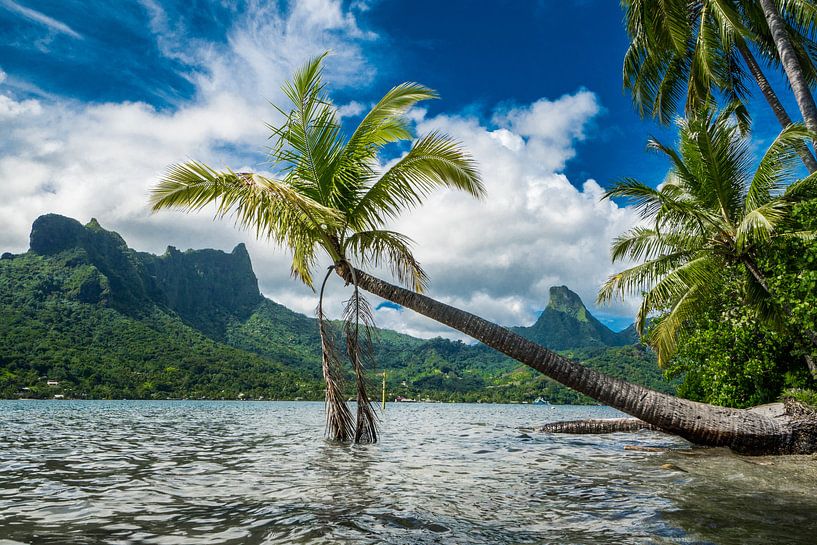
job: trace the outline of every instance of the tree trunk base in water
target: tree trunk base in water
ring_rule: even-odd
[[[748,448],[744,449],[732,449],[741,454],[754,455],[777,454],[802,454],[817,453],[817,411],[792,399],[787,399],[782,403],[774,403],[745,409],[749,412],[774,419],[780,423],[785,435],[776,442],[777,448],[769,448],[763,437],[759,437],[757,450]],[[619,418],[615,419],[590,419],[552,422],[538,428],[537,431],[551,433],[578,434],[604,434],[622,432],[633,432],[643,430],[664,432],[665,430],[636,418]]]
[[[633,432],[641,430],[661,431],[660,428],[635,418],[620,418],[616,419],[594,419],[563,421],[549,423],[537,429],[541,432],[573,434],[602,434],[622,432]]]

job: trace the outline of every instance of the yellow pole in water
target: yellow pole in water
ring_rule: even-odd
[[[386,406],[386,372],[384,369],[383,373],[382,390],[382,409],[385,410]]]

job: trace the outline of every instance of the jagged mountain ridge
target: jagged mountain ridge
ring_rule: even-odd
[[[246,249],[242,243],[229,252],[214,250],[190,250],[181,252],[171,246],[162,256],[131,250],[119,234],[103,229],[95,219],[84,226],[73,219],[51,214],[38,218],[32,227],[30,252],[16,257],[5,253],[0,263],[0,305],[21,307],[5,338],[0,337],[0,380],[7,361],[6,374],[26,374],[19,347],[33,339],[30,324],[43,322],[43,316],[49,317],[48,332],[61,343],[78,328],[87,332],[92,341],[81,338],[63,344],[69,347],[88,342],[98,356],[114,353],[139,375],[137,367],[160,353],[162,343],[174,343],[169,338],[191,336],[207,350],[187,353],[186,386],[159,369],[150,371],[152,378],[126,395],[148,397],[167,392],[186,392],[193,388],[201,372],[233,375],[242,357],[267,362],[272,373],[293,373],[304,378],[295,387],[289,381],[281,396],[299,392],[310,398],[321,398],[319,346],[315,319],[296,313],[262,296]],[[445,392],[449,399],[476,399],[483,395],[498,400],[550,392],[558,400],[578,401],[578,396],[520,369],[518,364],[484,347],[437,339],[427,341],[388,331],[381,331],[377,350],[395,388],[408,394]],[[533,326],[516,329],[526,336],[562,350],[548,336],[548,324],[560,324],[560,342],[568,330],[578,332],[577,342],[568,347],[583,359],[609,366],[611,356],[605,351],[624,344],[620,334],[613,333],[591,316],[576,294],[563,287],[553,289],[549,306]],[[141,328],[158,320],[163,323],[155,339],[144,338],[124,355],[110,348],[129,343],[127,330]],[[101,346],[92,324],[102,315],[130,321]],[[45,348],[32,357],[41,369],[54,369],[61,355]],[[641,349],[634,348],[620,356],[634,365],[649,364]],[[230,372],[212,358],[213,345],[229,352]],[[235,390],[263,391],[257,376],[247,386],[234,385]],[[92,369],[91,355],[75,355],[79,367]],[[26,278],[43,274],[35,287],[27,284]],[[76,308],[81,309],[85,322],[76,322]],[[151,389],[157,381],[166,385],[165,391]]]

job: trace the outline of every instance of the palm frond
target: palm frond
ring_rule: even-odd
[[[737,226],[735,237],[735,247],[738,252],[745,252],[749,248],[756,245],[768,243],[781,227],[781,223],[789,218],[791,204],[781,199],[777,199],[766,203],[748,212]]]
[[[658,320],[646,336],[647,343],[655,350],[659,366],[663,368],[677,350],[677,343],[679,335],[687,323],[700,314],[702,304],[705,300],[701,293],[702,289],[699,285],[690,288],[678,298],[669,311]]]
[[[374,329],[373,312],[367,300],[360,294],[355,277],[354,268],[350,267],[353,280],[353,294],[346,302],[343,315],[347,352],[355,373],[356,385],[357,414],[354,438],[355,443],[373,443],[377,441],[377,417],[368,393],[370,387],[366,374],[366,369],[374,363],[374,352],[372,340]],[[363,326],[363,338],[360,333],[361,325]]]
[[[643,333],[647,318],[651,312],[664,311],[673,307],[690,289],[695,288],[701,292],[707,292],[720,284],[720,274],[723,269],[722,265],[712,254],[700,251],[697,255],[687,258],[676,267],[668,272],[645,293],[636,320],[638,332]]]
[[[360,198],[356,206],[347,216],[350,224],[356,228],[377,228],[391,219],[398,217],[401,212],[419,205],[425,197],[435,189],[442,188],[458,189],[478,198],[483,196],[485,192],[476,164],[471,156],[461,148],[459,143],[444,135],[434,132],[417,140],[409,152],[377,180]]]
[[[438,98],[436,92],[420,84],[412,82],[405,82],[389,90],[365,116],[349,139],[344,151],[344,157],[349,158],[372,157],[371,153],[388,143],[409,139],[412,136],[408,126],[408,120],[404,118],[405,113],[418,102]]]
[[[221,218],[232,215],[237,226],[254,231],[259,237],[263,236],[304,255],[322,238],[321,226],[338,225],[342,219],[337,212],[318,203],[287,184],[253,173],[236,173],[229,170],[217,171],[202,163],[191,161],[172,166],[151,191],[150,201],[153,211],[164,209],[176,209],[186,211],[198,211],[209,205],[215,205],[215,218]],[[293,269],[304,282],[311,286],[311,277],[306,269],[294,263]]]
[[[325,92],[322,77],[322,64],[327,54],[325,53],[312,59],[281,87],[292,104],[292,109],[285,113],[285,121],[279,126],[269,126],[273,143],[270,150],[270,160],[281,170],[288,182],[315,200],[327,206],[332,205],[334,174],[334,165],[342,147],[340,139],[340,127],[335,109]]]
[[[348,257],[356,259],[361,265],[377,267],[384,265],[389,267],[394,277],[402,284],[417,292],[422,293],[426,289],[428,282],[428,277],[412,253],[411,248],[413,241],[408,237],[396,232],[385,230],[371,230],[353,233],[345,241],[344,248],[348,253]]]
[[[809,138],[809,131],[800,124],[793,124],[783,130],[767,149],[755,171],[746,194],[744,211],[747,213],[770,202],[776,195],[781,192],[786,183],[792,176],[799,164],[798,148],[806,143]]]
[[[607,303],[617,298],[623,299],[628,296],[639,296],[652,289],[666,276],[691,259],[693,253],[684,251],[661,255],[637,265],[624,270],[609,277],[602,286],[597,296],[597,302],[601,304]]]
[[[809,175],[804,178],[793,183],[788,186],[785,191],[782,198],[792,203],[799,202],[815,198],[817,198],[817,172],[816,172]]]
[[[622,260],[643,261],[654,259],[659,256],[674,253],[687,253],[701,250],[706,243],[702,237],[694,233],[662,230],[640,226],[636,226],[614,239],[611,249],[611,258],[614,263]]]
[[[717,226],[719,222],[717,215],[710,210],[702,207],[694,200],[689,198],[685,191],[676,184],[670,183],[665,184],[659,191],[635,179],[626,178],[605,193],[603,198],[626,198],[643,219],[653,220],[659,230],[672,229],[683,226],[698,233],[704,233],[713,226]]]
[[[355,434],[355,426],[353,418],[344,396],[344,376],[342,364],[335,345],[337,334],[333,330],[331,323],[325,316],[323,308],[323,301],[326,284],[333,271],[334,267],[330,267],[321,285],[318,306],[316,311],[321,342],[322,364],[322,370],[326,386],[325,395],[326,434],[330,439],[341,442],[351,441]]]

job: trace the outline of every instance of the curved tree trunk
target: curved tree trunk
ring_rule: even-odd
[[[736,45],[743,58],[754,78],[761,92],[769,105],[782,128],[785,128],[792,124],[792,121],[758,63],[746,44],[742,40],[738,40]],[[803,145],[798,149],[798,153],[807,169],[811,173],[817,171],[817,161],[807,146]]]
[[[662,429],[636,418],[619,418],[617,419],[593,419],[562,421],[552,422],[542,426],[537,430],[542,432],[572,434],[602,434],[624,432],[632,432],[641,430],[660,431]]]
[[[760,0],[760,4],[767,22],[771,34],[776,46],[781,63],[787,76],[807,128],[811,131],[817,133],[817,106],[810,91],[794,49],[787,32],[786,24],[778,10],[774,0]]]
[[[744,410],[719,407],[682,399],[606,375],[561,356],[505,328],[474,315],[425,296],[391,284],[355,269],[355,276],[359,287],[385,299],[418,312],[436,321],[456,329],[559,382],[598,401],[700,445],[729,447],[738,452],[749,454],[811,453],[817,451],[817,426],[810,420],[774,419]],[[350,284],[352,279],[350,269],[342,264],[337,267],[338,274]]]

